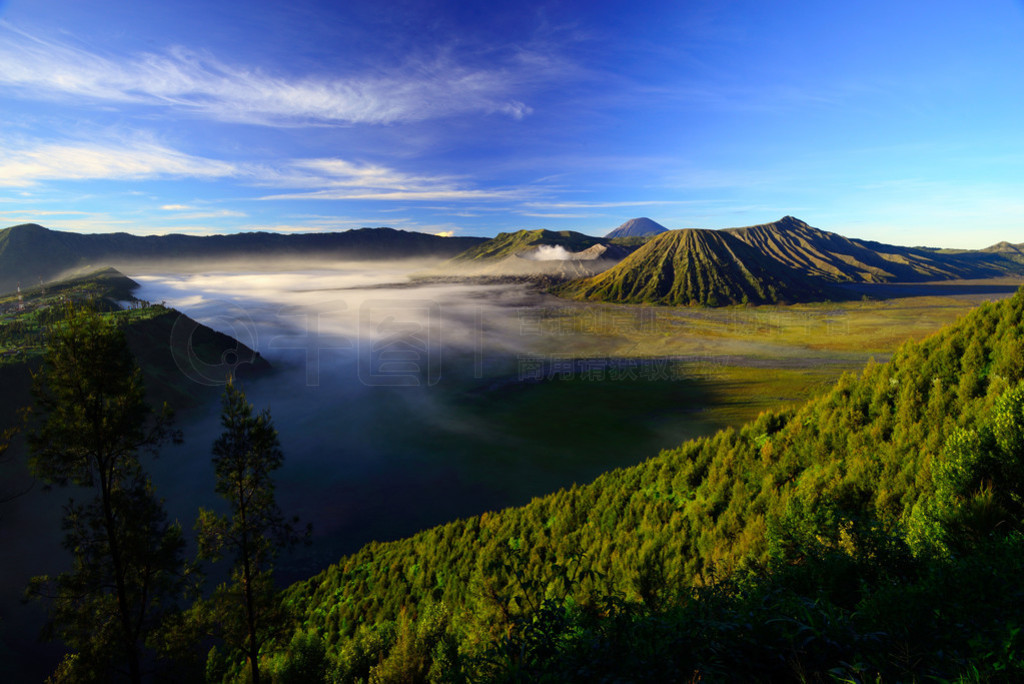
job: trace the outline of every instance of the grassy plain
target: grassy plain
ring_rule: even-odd
[[[851,301],[746,307],[658,307],[568,302],[551,298],[529,313],[520,333],[534,335],[537,354],[554,362],[560,358],[671,360],[673,377],[694,379],[704,387],[702,417],[710,426],[736,425],[750,420],[765,409],[804,401],[828,387],[844,372],[860,370],[871,358],[883,363],[905,341],[922,339],[958,319],[982,302],[1012,295],[1021,280],[919,286],[906,291],[909,296]]]

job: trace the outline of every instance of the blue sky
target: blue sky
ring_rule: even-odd
[[[671,228],[740,226],[771,221],[788,214],[845,235],[901,244],[980,248],[1001,240],[1024,243],[1024,3],[1019,1],[951,2],[557,2],[274,1],[0,0],[0,226],[28,222],[83,232],[204,233],[254,230],[317,231],[377,226],[484,236],[522,228],[571,229],[601,235],[631,217],[648,216]]]

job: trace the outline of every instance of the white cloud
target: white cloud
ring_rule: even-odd
[[[467,186],[464,180],[449,176],[429,176],[409,174],[385,166],[357,163],[335,158],[298,160],[291,163],[290,168],[278,173],[273,173],[264,180],[277,186],[288,186],[305,188],[298,192],[268,195],[261,198],[267,200],[316,199],[324,200],[459,201],[476,200],[517,199],[523,197],[523,191],[508,189],[481,189]]]
[[[469,186],[465,180],[452,176],[410,174],[382,165],[356,162],[335,158],[290,160],[277,164],[242,164],[190,155],[161,144],[143,135],[128,138],[93,141],[70,141],[0,140],[0,187],[26,187],[53,180],[130,180],[178,178],[233,179],[241,183],[278,189],[295,188],[295,192],[269,194],[258,199],[271,200],[300,199],[409,201],[484,201],[522,199],[524,191],[508,189],[483,189]],[[208,210],[185,204],[163,204],[158,209],[189,219],[240,217],[245,213],[226,209]]]
[[[599,215],[595,214],[567,213],[544,213],[538,212],[520,211],[519,213],[524,216],[534,218],[545,218],[568,219],[577,219],[592,218]]]
[[[243,218],[249,216],[244,212],[235,210],[221,209],[220,210],[196,211],[175,215],[175,220],[191,220],[210,219],[233,218]]]
[[[47,41],[19,32],[7,24],[0,24],[5,38],[0,44],[0,84],[36,97],[150,105],[191,111],[219,120],[272,125],[386,123],[424,120],[466,113],[499,113],[519,119],[531,113],[531,108],[513,96],[521,79],[515,71],[523,66],[484,68],[462,65],[445,56],[426,61],[418,61],[378,73],[340,76],[320,74],[298,76],[267,73],[257,68],[223,63],[211,56],[177,48],[163,54],[141,54],[117,60],[62,43]]]
[[[680,200],[646,200],[644,201],[591,202],[528,202],[525,206],[538,208],[563,209],[615,208],[620,207],[698,204],[704,203],[703,201],[699,202]]]
[[[151,141],[125,140],[90,143],[74,141],[47,143],[12,143],[5,141],[0,147],[0,186],[13,187],[26,187],[45,180],[140,179],[164,177],[219,178],[239,175],[240,169],[231,163],[188,155]]]
[[[409,201],[470,200],[476,201],[490,199],[514,199],[517,192],[510,190],[480,190],[472,189],[422,188],[413,190],[394,190],[390,191],[373,189],[359,190],[328,189],[310,192],[290,193],[266,196],[259,199],[268,200],[315,199],[322,200],[376,200]]]

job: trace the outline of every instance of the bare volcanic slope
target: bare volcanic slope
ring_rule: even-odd
[[[653,236],[667,231],[667,228],[647,217],[639,217],[627,221],[611,231],[604,237],[607,239],[622,238],[629,237],[644,237]]]
[[[748,227],[723,230],[768,256],[806,275],[817,276],[836,282],[917,282],[935,280],[989,278],[1021,272],[1009,256],[997,253],[940,251],[923,248],[909,248],[853,239],[815,228],[794,217],[787,216],[776,222]]]
[[[285,234],[266,232],[254,232],[225,235],[195,236],[177,234],[154,236],[140,236],[126,233],[88,234],[51,230],[35,224],[23,224],[0,230],[0,293],[12,290],[19,284],[32,285],[51,280],[72,269],[90,269],[150,261],[179,260],[197,261],[223,259],[275,259],[284,257],[306,259],[369,260],[449,257],[485,240],[481,238],[442,237],[387,228],[367,228],[337,232]]]
[[[575,299],[671,305],[701,304],[711,306],[744,303],[771,303],[819,299],[827,296],[824,285],[767,256],[728,233],[714,230],[685,229],[670,231],[656,236],[616,266],[597,276],[569,283],[559,289],[558,294]]]

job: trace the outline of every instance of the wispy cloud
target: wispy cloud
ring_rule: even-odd
[[[228,162],[192,156],[148,140],[113,140],[93,143],[74,141],[45,143],[4,141],[0,146],[0,186],[13,187],[31,186],[41,181],[53,180],[128,179],[133,180],[166,177],[219,178],[239,175],[239,168]]]
[[[175,215],[175,220],[223,219],[228,218],[244,218],[248,216],[245,212],[227,209],[219,209],[221,210],[195,211]]]
[[[637,201],[595,202],[527,202],[524,206],[545,209],[584,209],[646,206],[701,204],[705,201],[669,200],[639,200]]]
[[[596,215],[592,214],[550,213],[520,211],[521,215],[533,218],[547,218],[570,219],[575,219],[592,218]]]
[[[392,201],[488,201],[525,199],[529,191],[504,188],[479,188],[463,178],[441,175],[412,174],[379,164],[355,162],[336,158],[290,160],[261,163],[239,163],[190,155],[140,135],[127,138],[114,138],[89,142],[77,141],[0,140],[0,187],[28,187],[47,181],[110,180],[138,180],[176,178],[209,179],[229,179],[245,185],[294,191],[268,194],[259,198],[265,200],[369,200]],[[238,210],[218,209],[210,210],[187,204],[170,203],[159,206],[161,210],[185,219],[241,217],[246,215]]]
[[[0,44],[0,84],[27,96],[50,99],[69,99],[79,103],[130,103],[174,108],[219,120],[274,125],[389,123],[425,120],[467,113],[498,113],[521,119],[532,109],[515,96],[516,84],[527,78],[516,70],[525,68],[521,60],[504,66],[480,67],[460,63],[443,54],[428,60],[414,61],[379,73],[336,76],[323,74],[299,75],[270,73],[245,65],[227,64],[210,55],[176,47],[164,53],[140,54],[117,60],[64,43],[40,39],[0,22],[4,39]]]
[[[341,159],[313,159],[293,161],[288,169],[265,180],[276,185],[306,188],[297,192],[268,195],[259,199],[270,200],[316,199],[325,200],[456,201],[510,200],[523,198],[524,191],[515,189],[471,187],[464,179],[439,175],[435,176],[408,174],[382,165],[357,163]]]

